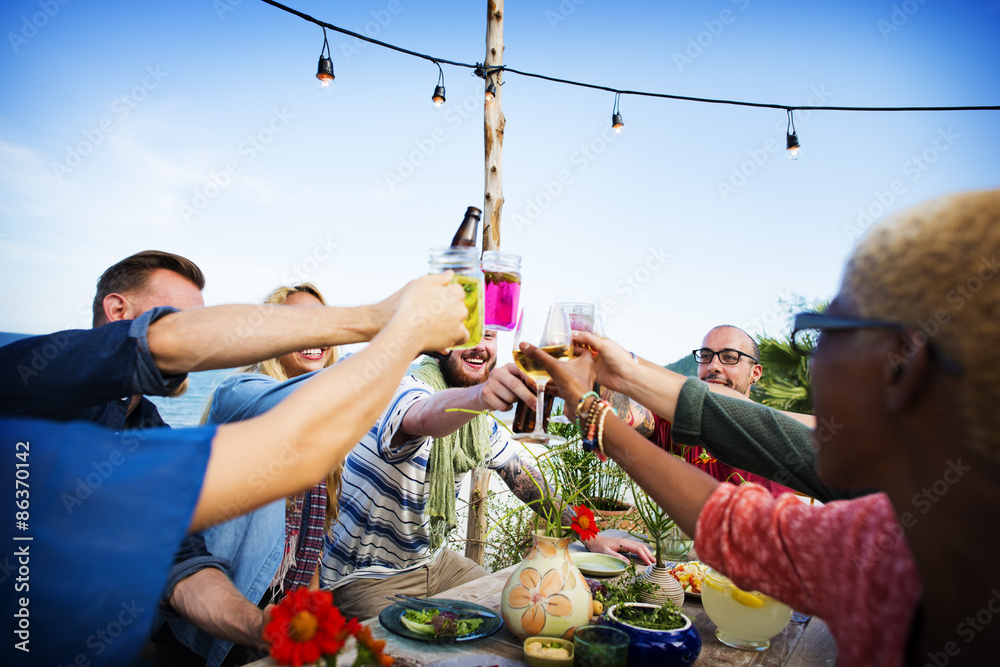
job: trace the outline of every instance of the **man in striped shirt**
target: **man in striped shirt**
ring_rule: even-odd
[[[429,383],[411,375],[402,381],[384,414],[347,458],[343,475],[339,520],[328,532],[320,574],[321,587],[333,590],[337,604],[345,615],[370,619],[389,603],[384,596],[399,593],[427,597],[488,574],[480,565],[434,542],[427,507],[432,482],[428,467],[433,440],[458,431],[476,416],[451,409],[508,411],[518,399],[534,401],[534,392],[513,363],[496,369],[496,332],[487,332],[478,347],[453,351],[439,363],[444,388],[435,391]],[[540,474],[523,460],[518,443],[509,439],[493,420],[483,419],[489,442],[488,453],[480,464],[496,471],[515,495],[527,504],[540,498]],[[634,552],[645,564],[653,561],[647,546],[635,541],[600,535],[585,545],[592,551],[617,555],[621,551]],[[465,474],[453,476],[456,494]]]

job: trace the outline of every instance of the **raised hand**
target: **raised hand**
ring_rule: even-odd
[[[632,355],[616,342],[607,338],[601,338],[585,332],[574,332],[574,343],[578,345],[585,345],[590,348],[594,361],[594,369],[598,384],[617,392],[624,393],[626,379],[637,366],[636,362]]]
[[[464,301],[464,291],[459,284],[449,284],[453,275],[450,270],[443,273],[427,275],[412,281],[404,290],[400,296],[399,303],[393,322],[403,323],[420,344],[423,350],[441,349],[462,344],[468,340],[469,334],[463,323],[468,314]]]
[[[565,402],[565,413],[569,419],[575,419],[575,408],[581,396],[592,389],[594,378],[594,365],[593,356],[589,354],[583,354],[566,361],[560,361],[547,354],[536,346],[523,342],[519,348],[526,354],[544,367],[551,377],[551,382],[558,388],[558,393]]]
[[[511,363],[495,368],[491,373],[486,382],[480,385],[480,399],[485,409],[497,411],[506,411],[511,409],[516,401],[520,400],[528,402],[535,402],[535,392],[532,381],[519,370],[515,364]]]

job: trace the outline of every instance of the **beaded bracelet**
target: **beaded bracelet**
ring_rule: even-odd
[[[581,420],[581,432],[584,436],[582,444],[582,447],[585,452],[598,452],[598,456],[602,461],[606,459],[598,437],[599,422],[603,422],[602,416],[606,414],[607,410],[613,410],[608,402],[598,398],[593,401],[587,414],[585,424]]]
[[[582,424],[580,422],[581,418],[581,414],[583,410],[584,404],[587,398],[592,397],[596,399],[600,399],[599,394],[595,391],[589,391],[582,396],[578,402],[576,408],[575,413],[577,417],[577,422],[582,428]]]
[[[597,431],[597,436],[598,456],[599,460],[603,462],[607,460],[607,457],[604,450],[603,441],[603,434],[605,421],[608,411],[613,411],[610,405],[606,405],[600,415]]]

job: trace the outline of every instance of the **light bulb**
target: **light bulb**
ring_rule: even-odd
[[[321,56],[319,60],[316,77],[324,87],[328,86],[335,78],[333,70],[332,59]]]
[[[791,160],[796,160],[800,157],[801,149],[795,132],[787,133],[786,140],[787,155]]]
[[[444,86],[437,85],[435,89],[432,99],[435,105],[439,107],[443,105],[446,101],[445,94],[445,90]]]

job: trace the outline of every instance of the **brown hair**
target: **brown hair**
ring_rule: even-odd
[[[154,250],[147,250],[132,255],[122,260],[105,270],[98,281],[96,293],[92,307],[94,328],[106,322],[103,303],[106,296],[116,293],[123,294],[142,289],[146,284],[151,273],[158,269],[165,269],[174,272],[191,281],[200,290],[204,290],[205,278],[199,267],[189,260],[176,254]]]

